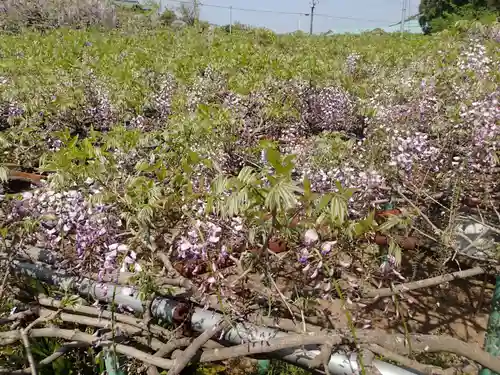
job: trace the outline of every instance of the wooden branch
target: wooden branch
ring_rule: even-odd
[[[192,339],[188,337],[183,337],[185,338],[174,339],[167,343],[158,350],[154,355],[155,357],[159,357],[161,358],[167,356],[173,352],[174,350],[188,346],[191,343]],[[155,375],[159,374],[157,369],[153,366],[149,366],[147,371],[147,375]]]
[[[0,302],[1,300],[2,302],[5,289],[5,286],[10,275],[11,268],[10,265],[13,259],[14,259],[15,251],[11,251],[11,254],[9,255],[8,262],[2,281],[0,285]]]
[[[24,345],[28,361],[30,367],[30,371],[32,375],[38,375],[36,363],[33,356],[28,336],[29,332],[30,331],[26,329],[22,329],[21,331],[20,329],[20,334],[23,345]]]
[[[325,335],[287,335],[282,337],[270,339],[266,341],[253,342],[225,348],[212,350],[203,352],[200,359],[201,362],[215,362],[239,357],[273,352],[286,349],[290,349],[308,345],[327,345],[332,346],[340,344],[342,340],[340,336],[335,336]],[[322,364],[321,361],[318,366]]]
[[[38,308],[30,308],[30,309],[20,312],[16,313],[4,318],[0,318],[0,325],[8,324],[18,320],[23,320],[28,317],[39,314]]]
[[[68,330],[56,328],[50,328],[34,329],[29,332],[29,337],[34,338],[46,337],[51,338],[59,338],[71,341],[76,341],[88,343],[90,345],[97,345],[99,340],[99,339],[89,334],[76,330]],[[173,361],[157,357],[151,355],[131,347],[121,344],[114,344],[114,348],[117,353],[134,358],[147,364],[153,365],[165,369],[170,369],[173,365]],[[20,331],[10,331],[6,332],[0,332],[0,346],[9,345],[21,340]]]
[[[64,306],[60,301],[50,298],[42,297],[38,299],[38,303],[43,306],[50,307],[59,308],[65,311],[94,316],[107,319],[112,319],[112,313],[106,310],[102,311],[94,307],[80,305],[70,306]],[[124,323],[147,331],[149,329],[153,335],[165,338],[171,338],[172,332],[160,326],[151,324],[149,327],[145,327],[143,320],[128,315],[115,313],[113,318],[118,322]]]
[[[476,267],[464,271],[460,271],[435,277],[407,283],[397,285],[392,288],[375,289],[364,292],[362,297],[371,298],[377,298],[388,297],[401,292],[409,291],[438,285],[458,279],[463,279],[483,274],[487,271],[480,267]]]
[[[453,353],[473,361],[497,373],[500,373],[500,358],[497,358],[486,352],[479,346],[475,344],[465,342],[450,336],[442,335],[427,335],[413,334],[408,337],[411,342],[411,347],[413,352],[417,353],[427,352],[425,353],[446,352]],[[396,334],[389,334],[379,331],[369,331],[357,330],[357,342],[364,344],[375,344],[395,353],[402,355],[407,355],[408,349],[405,344],[407,339],[404,335]],[[350,331],[344,331],[343,337],[351,337]]]
[[[381,373],[376,366],[373,365],[373,361],[375,358],[375,354],[369,350],[365,348],[361,348],[358,359],[361,368],[365,370],[363,371],[366,375],[382,375]]]
[[[169,370],[167,375],[178,375],[196,355],[202,346],[214,336],[220,332],[225,330],[229,325],[229,323],[221,321],[216,324],[212,327],[208,329],[195,339],[179,358],[175,359],[174,366]]]
[[[79,315],[64,313],[64,312],[59,314],[59,318],[63,321],[68,323],[79,324],[93,327],[102,328],[111,328],[111,320],[105,319],[101,319]],[[122,323],[115,323],[115,327],[131,336],[139,336],[145,333],[144,329],[130,325]],[[155,338],[151,338],[150,340],[145,340],[152,349],[157,350],[164,345],[162,342]],[[41,311],[41,316],[43,316],[51,313],[53,310],[43,309]]]
[[[347,330],[336,335],[289,335],[281,338],[271,339],[265,342],[245,344],[211,351],[206,351],[201,355],[200,362],[207,362],[219,361],[232,358],[263,353],[268,353],[284,349],[294,348],[306,345],[322,345],[326,344],[337,345],[344,339],[353,342],[351,333]],[[450,352],[469,359],[495,372],[500,373],[500,359],[494,357],[476,345],[467,343],[449,336],[419,335],[411,335],[410,338],[413,352]],[[404,335],[393,335],[382,332],[357,330],[357,339],[360,344],[375,344],[397,354],[406,355],[408,350],[405,345],[406,339]]]
[[[422,364],[416,361],[401,355],[392,352],[378,345],[374,344],[371,344],[366,347],[373,353],[381,356],[386,359],[399,363],[399,364],[416,370],[426,375],[451,375],[454,373],[453,369],[449,369],[445,370],[439,367],[435,366]]]
[[[162,347],[155,353],[155,356],[162,357],[168,356],[170,354],[175,350],[177,349],[186,347],[190,345],[193,340],[191,338],[187,337],[182,337],[184,338],[175,339],[170,342],[167,343]]]
[[[333,346],[329,344],[325,344],[320,347],[322,348],[321,349],[320,354],[310,361],[309,360],[308,366],[311,370],[312,369],[318,368],[323,365],[326,374],[329,375],[328,365],[327,365],[330,359],[333,348]]]

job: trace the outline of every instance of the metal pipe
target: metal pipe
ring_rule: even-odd
[[[108,303],[113,302],[126,307],[139,314],[144,312],[143,304],[138,296],[138,291],[134,288],[105,283],[97,282],[88,278],[68,276],[40,265],[18,261],[10,263],[16,271],[22,274],[67,290],[72,289],[83,295]],[[258,326],[247,322],[238,322],[220,339],[234,345],[251,342],[257,342],[279,337],[286,337],[288,333],[271,328]],[[158,297],[153,302],[151,308],[151,315],[156,318],[160,318],[170,322],[181,322],[188,310],[188,306],[181,302],[168,298]],[[333,374],[344,375],[358,375],[360,371],[355,353],[336,352],[331,357],[328,363],[329,370]],[[320,355],[320,348],[315,344],[298,349],[289,349],[277,351],[273,355],[285,361],[305,367],[309,361]],[[223,314],[200,308],[195,308],[191,318],[192,329],[198,332],[203,332],[224,318]],[[396,366],[380,360],[374,360],[373,365],[379,370],[382,375],[407,375],[422,374],[414,370]]]

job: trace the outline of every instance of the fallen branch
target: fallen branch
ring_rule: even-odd
[[[107,319],[112,319],[112,312],[104,310],[104,311],[97,308],[88,306],[78,305],[65,306],[60,301],[50,298],[44,297],[40,297],[37,302],[43,306],[56,308],[76,313],[94,316]],[[171,338],[172,334],[170,331],[160,326],[151,324],[149,327],[146,327],[143,320],[128,315],[115,313],[113,318],[118,322],[124,323],[131,326],[139,328],[146,331],[148,330],[153,334],[165,338]]]
[[[252,342],[230,347],[220,349],[216,349],[208,351],[204,351],[200,359],[201,362],[214,362],[245,356],[274,352],[287,349],[291,349],[309,345],[327,345],[330,347],[340,344],[342,340],[340,336],[320,335],[287,335],[282,337],[270,339],[265,341]],[[322,364],[321,361],[318,366]]]
[[[58,338],[73,341],[83,342],[92,345],[105,345],[105,343],[99,343],[99,338],[96,337],[77,330],[68,330],[56,328],[43,328],[30,330],[29,337],[34,338],[46,337],[49,338]],[[173,365],[173,361],[157,357],[151,355],[131,347],[121,344],[113,344],[114,350],[118,353],[138,360],[151,365],[165,369],[170,369]],[[6,332],[0,332],[0,346],[4,346],[9,345],[21,340],[21,336],[20,331],[10,331]]]
[[[377,298],[388,297],[401,292],[409,291],[439,285],[451,281],[459,279],[463,279],[483,274],[487,271],[480,267],[476,267],[471,269],[460,271],[435,277],[407,283],[397,285],[392,288],[374,289],[363,293],[363,297],[370,298]]]
[[[23,320],[28,317],[39,314],[38,308],[30,308],[30,309],[17,313],[16,313],[4,318],[0,318],[0,325],[8,324],[14,322],[14,321]]]
[[[21,331],[20,329],[20,334],[22,342],[25,348],[26,354],[30,368],[30,371],[32,375],[38,375],[36,363],[33,356],[28,336],[30,330],[26,329],[22,329]]]
[[[183,337],[185,338],[174,339],[167,343],[158,350],[154,355],[155,357],[159,357],[161,358],[167,356],[173,352],[174,350],[188,346],[191,343],[192,339],[187,337]],[[153,366],[149,366],[147,371],[147,375],[155,375],[159,374],[157,369]]]
[[[445,370],[439,367],[435,366],[422,364],[416,361],[401,355],[397,354],[386,349],[376,344],[372,344],[367,346],[370,351],[385,358],[398,363],[409,368],[415,369],[423,374],[430,375],[451,375],[455,373],[454,369],[449,369]]]
[[[373,362],[375,358],[375,354],[369,350],[365,348],[362,348],[359,353],[359,363],[362,371],[361,372],[367,375],[382,375],[382,374],[379,369],[375,366],[374,366]]]
[[[63,321],[68,323],[79,324],[99,328],[111,328],[111,320],[100,318],[102,319],[66,313],[62,312],[64,313],[60,313],[58,317]],[[140,336],[144,334],[144,330],[141,328],[122,323],[115,323],[115,328],[125,333],[130,336]],[[156,351],[164,345],[162,342],[155,338],[151,338],[150,340],[145,340],[140,342],[148,342],[147,346],[149,346]],[[41,316],[43,316],[51,313],[53,310],[43,309],[41,311]]]
[[[193,341],[180,358],[175,359],[174,366],[169,370],[167,375],[178,375],[196,355],[202,346],[214,336],[220,332],[225,330],[230,324],[222,321],[215,324],[209,329],[204,332]]]
[[[331,335],[288,335],[283,337],[271,339],[257,343],[249,343],[221,349],[206,351],[201,355],[200,362],[211,362],[244,356],[266,353],[308,345],[337,345],[341,343],[343,338],[351,342],[351,333],[347,331],[337,336]],[[492,356],[476,345],[467,343],[457,339],[447,336],[421,335],[410,335],[413,352],[450,352],[469,359],[495,372],[500,372],[500,359]],[[405,355],[408,351],[405,345],[406,339],[403,335],[392,335],[374,331],[365,331],[359,330],[357,339],[359,343],[379,346],[393,353]]]
[[[414,335],[409,338],[412,344],[412,349],[417,352],[450,352],[467,358],[495,372],[500,373],[500,360],[483,351],[480,347],[466,343],[448,336]],[[387,335],[382,332],[358,330],[358,343],[363,344],[376,344],[396,353],[406,355],[408,350],[405,346],[406,338],[401,335]],[[253,341],[257,338],[270,339],[280,334],[276,330],[268,329],[263,329],[252,324],[244,323],[238,323],[224,336],[230,343],[238,345],[244,342]],[[184,315],[182,303],[166,298],[159,297],[154,300],[151,308],[153,316],[160,318],[170,319],[178,313],[177,321]],[[206,311],[195,306],[190,317],[191,327],[197,332],[209,330],[219,321],[225,317],[213,311]],[[91,283],[88,279],[81,279],[77,287],[78,291],[85,295],[92,295],[102,301],[107,301],[111,298],[106,284]],[[41,280],[58,285],[67,278],[58,278],[57,274],[48,269],[35,268],[26,264],[16,265],[21,269],[27,269],[27,273]],[[119,295],[125,303],[137,312],[143,312],[142,302],[135,296],[125,296]],[[303,357],[298,351],[293,351],[286,355],[286,360],[295,363],[302,361]],[[332,356],[334,360],[344,360],[349,357],[345,354],[335,352]],[[351,332],[342,330],[340,336],[352,342]],[[156,365],[158,357],[143,361],[146,363]],[[0,342],[6,342],[4,334],[0,334]],[[133,352],[140,357],[146,353],[139,352]],[[169,368],[173,365],[173,360],[168,362]],[[283,353],[276,353],[277,356],[283,357]],[[16,332],[15,341],[20,339]],[[62,338],[73,340],[71,336]],[[385,366],[392,366],[386,362]],[[33,330],[32,333],[42,330]],[[164,367],[165,362],[161,362]]]
[[[453,353],[473,361],[484,367],[489,369],[496,373],[500,373],[500,358],[497,358],[486,352],[480,346],[473,344],[464,342],[451,336],[423,335],[415,334],[408,337],[398,334],[387,334],[382,332],[357,330],[357,342],[364,344],[375,344],[395,353],[403,355],[407,355],[408,349],[405,344],[407,340],[411,340],[411,348],[414,353],[427,353],[444,352]],[[342,335],[345,337],[351,337],[348,330]]]
[[[9,254],[7,269],[6,269],[0,285],[0,302],[1,300],[2,302],[5,289],[5,286],[8,279],[10,275],[10,269],[11,271],[10,264],[14,257],[15,252],[13,250],[10,255]]]
[[[402,193],[401,189],[397,188],[397,192],[404,200],[405,201],[413,207],[416,211],[429,225],[433,230],[434,234],[441,235],[442,231],[430,220],[428,216],[424,214],[420,208],[419,208],[409,199]]]
[[[158,350],[154,355],[154,356],[163,357],[167,356],[177,349],[189,346],[191,344],[192,340],[192,339],[188,337],[184,337],[184,338],[175,339],[167,343]]]

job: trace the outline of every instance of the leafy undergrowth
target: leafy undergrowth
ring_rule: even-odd
[[[133,272],[144,295],[159,291],[159,276],[186,277],[197,287],[200,305],[220,304],[236,318],[256,312],[329,326],[333,317],[337,328],[349,325],[351,329],[374,328],[372,316],[362,308],[383,288],[456,270],[456,262],[495,262],[498,243],[493,238],[459,252],[463,235],[458,229],[471,216],[498,232],[500,111],[499,43],[492,38],[498,25],[446,32],[436,36],[371,34],[319,37],[274,34],[264,30],[240,31],[230,35],[216,28],[201,33],[197,28],[99,32],[58,29],[44,34],[28,33],[0,38],[0,150],[2,154],[0,176],[4,179],[0,218],[7,256],[17,256],[23,247],[35,246],[51,250],[59,257],[58,270],[112,280],[121,272]],[[391,299],[390,321],[407,329],[398,304],[401,297]],[[27,189],[21,181],[36,182],[39,186]],[[15,279],[1,286],[12,290]]]

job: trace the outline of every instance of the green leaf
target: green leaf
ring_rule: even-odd
[[[221,194],[226,190],[229,180],[226,176],[222,175],[219,175],[213,180],[212,185],[212,192],[217,195]],[[240,174],[244,171],[243,170],[239,172],[241,173]]]
[[[280,152],[273,148],[267,148],[266,151],[266,156],[267,160],[276,171],[280,170],[281,165],[280,160]]]
[[[253,168],[248,166],[244,166],[241,170],[238,175],[238,180],[240,180],[243,184],[247,185],[251,184],[255,181],[256,177],[255,172]]]
[[[369,215],[365,218],[357,222],[354,226],[353,230],[356,237],[362,236],[373,229],[373,227],[377,225],[376,221],[374,219],[375,212],[371,211]]]
[[[380,232],[385,233],[391,229],[397,226],[402,223],[402,219],[400,216],[396,215],[390,215],[385,222],[380,225],[379,228]]]
[[[297,187],[289,182],[281,181],[272,187],[266,197],[265,202],[265,206],[271,211],[284,212],[296,206],[297,200],[294,194],[297,190]]]
[[[332,221],[333,222],[340,226],[344,224],[347,216],[348,210],[347,204],[343,197],[336,195],[334,195],[330,203],[330,213]]]
[[[330,201],[332,198],[331,194],[326,194],[321,197],[319,202],[316,208],[318,212],[322,211],[330,202]]]
[[[304,191],[304,195],[306,199],[310,197],[311,195],[311,184],[310,180],[306,177],[304,177],[303,181]]]

